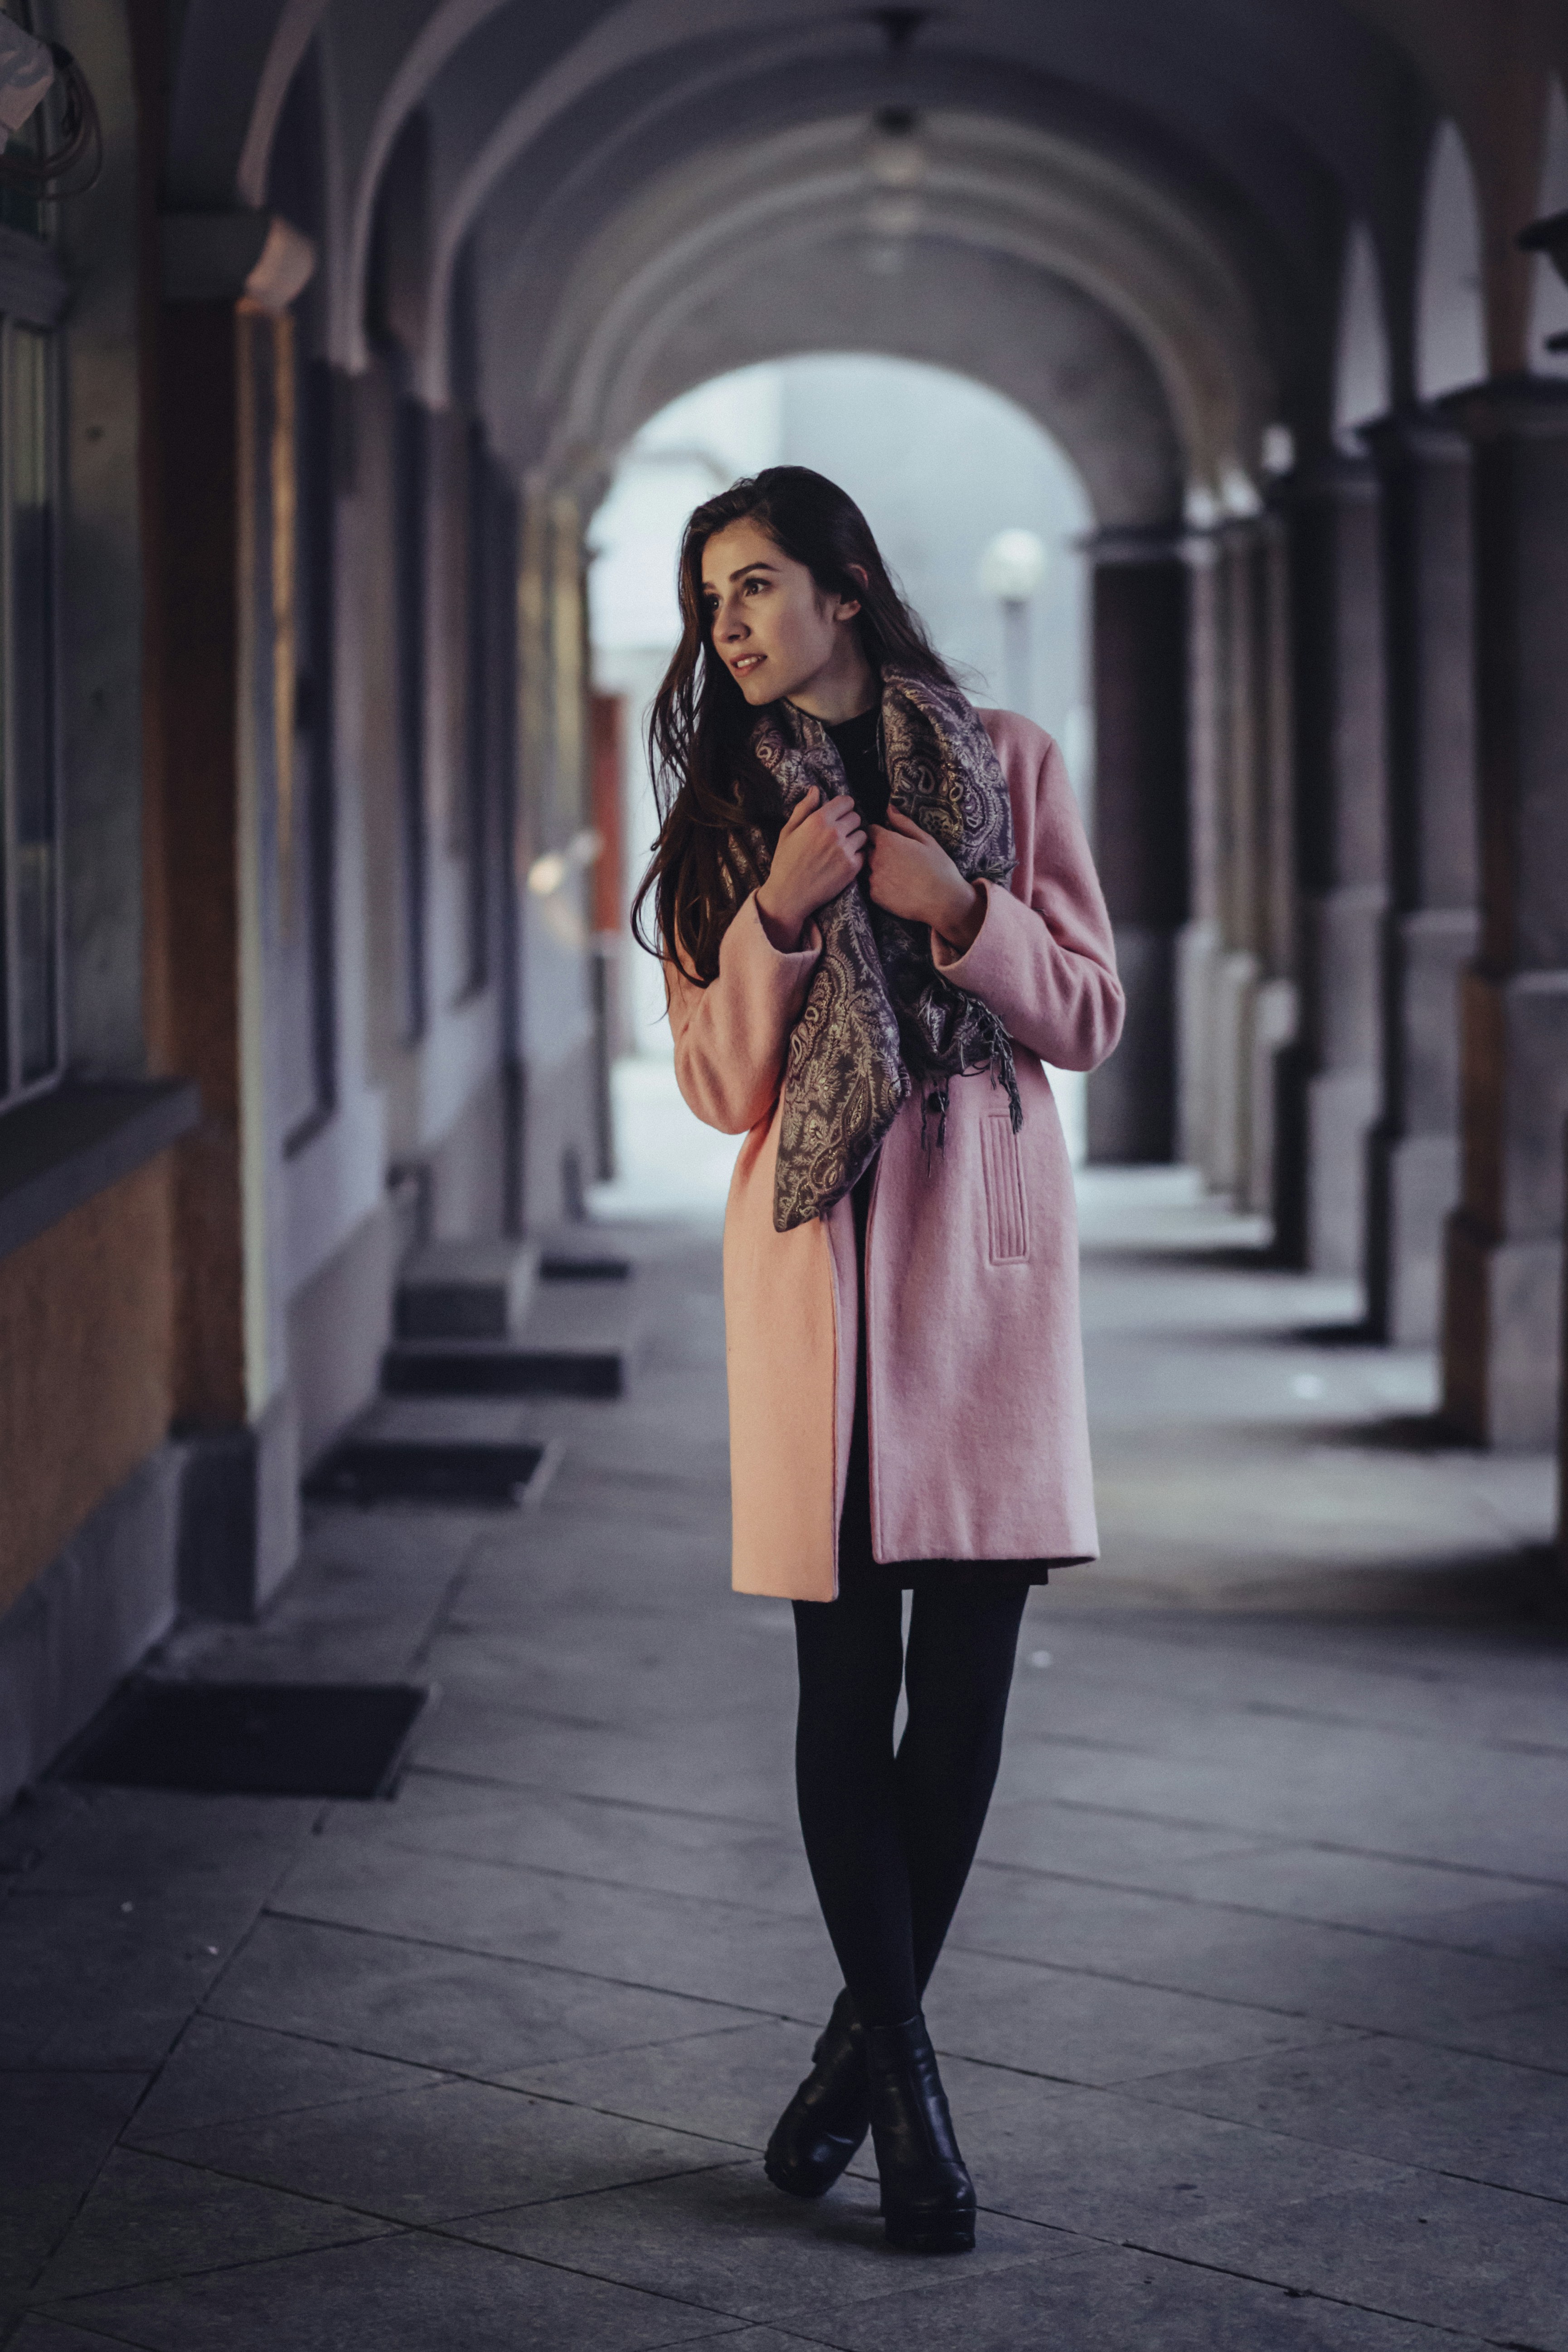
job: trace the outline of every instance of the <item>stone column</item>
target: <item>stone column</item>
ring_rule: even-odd
[[[1385,616],[1388,666],[1389,905],[1383,939],[1383,1110],[1372,1135],[1368,1179],[1368,1318],[1376,1335],[1397,1345],[1432,1345],[1440,1331],[1444,1226],[1459,1193],[1458,975],[1476,948],[1478,874],[1469,445],[1453,424],[1435,412],[1415,411],[1384,419],[1364,435],[1382,482]]]
[[[1248,576],[1251,609],[1253,717],[1251,730],[1254,862],[1252,932],[1258,967],[1251,1001],[1248,1118],[1240,1199],[1248,1209],[1278,1214],[1281,1194],[1300,1190],[1291,1166],[1292,1137],[1279,1120],[1282,1076],[1296,1052],[1300,1015],[1297,938],[1297,896],[1288,534],[1280,516],[1271,509],[1258,519],[1251,534]]]
[[[1257,528],[1250,520],[1227,522],[1215,535],[1215,835],[1219,950],[1212,966],[1209,1178],[1217,1190],[1246,1197],[1251,1130],[1251,1082],[1254,999],[1261,971],[1262,933],[1258,887],[1257,748],[1258,641],[1254,569]]]
[[[1127,995],[1127,1020],[1119,1051],[1090,1080],[1088,1092],[1089,1157],[1092,1162],[1166,1162],[1175,1157],[1177,1096],[1175,993],[1177,943],[1189,909],[1186,671],[1187,575],[1177,538],[1170,532],[1103,532],[1093,543],[1093,664],[1096,729],[1095,838],[1097,860],[1114,928],[1119,967]]]
[[[1471,1439],[1503,1448],[1549,1447],[1558,1432],[1564,1120],[1568,1113],[1568,383],[1521,377],[1492,382],[1442,404],[1472,443],[1481,900],[1479,950],[1461,984],[1461,1199],[1447,1228],[1444,1328],[1445,1412]]]
[[[182,1605],[199,1614],[246,1619],[288,1571],[297,1549],[298,1491],[294,1403],[287,1384],[275,1037],[266,1015],[279,919],[279,865],[289,805],[295,641],[296,417],[289,306],[312,274],[314,248],[285,221],[264,214],[167,214],[163,224],[163,298],[151,347],[143,461],[148,529],[145,893],[148,1052],[153,1069],[194,1078],[201,1090],[202,1123],[180,1146],[175,1166],[175,1427],[186,1448],[178,1544]]]
[[[1184,544],[1187,572],[1187,667],[1186,674],[1190,916],[1178,940],[1178,1150],[1180,1158],[1213,1182],[1214,1089],[1212,1014],[1215,967],[1221,950],[1221,883],[1218,825],[1220,779],[1217,716],[1219,691],[1217,555],[1211,535],[1194,532]]]
[[[1284,1074],[1281,1123],[1300,1133],[1303,1196],[1295,1248],[1281,1243],[1288,1258],[1329,1274],[1361,1274],[1365,1259],[1367,1137],[1379,1108],[1381,1050],[1381,945],[1386,887],[1384,671],[1377,483],[1369,462],[1332,456],[1294,478],[1283,498],[1289,535],[1297,827],[1301,942],[1301,1049]]]

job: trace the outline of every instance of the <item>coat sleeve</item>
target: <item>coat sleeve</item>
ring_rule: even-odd
[[[668,956],[665,968],[678,1084],[688,1105],[700,1120],[726,1134],[744,1133],[770,1116],[780,1091],[788,1041],[821,951],[821,937],[813,925],[805,947],[793,953],[781,952],[767,937],[752,896],[748,896],[726,931],[721,946],[719,977],[705,989],[691,982]]]
[[[1088,1072],[1105,1060],[1118,1043],[1125,1008],[1118,978],[1110,923],[1061,754],[1053,739],[1038,734],[1043,753],[1033,779],[1033,811],[1014,804],[1021,846],[1027,845],[1009,889],[986,882],[986,911],[977,936],[962,956],[933,932],[932,958],[949,979],[979,997],[999,1016],[1013,1040],[1057,1068]]]

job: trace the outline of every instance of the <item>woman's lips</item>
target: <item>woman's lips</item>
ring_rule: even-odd
[[[755,654],[740,656],[731,663],[732,670],[737,677],[747,675],[762,663],[765,656],[760,654]]]

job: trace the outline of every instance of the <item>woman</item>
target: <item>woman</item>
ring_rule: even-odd
[[[792,2194],[821,2195],[871,2130],[889,2242],[927,2252],[971,2248],[976,2208],[919,2006],[970,1868],[994,1780],[1020,1620],[1030,1585],[1096,1551],[1078,1320],[1076,1243],[1068,1163],[1043,1062],[1087,1071],[1115,1046],[1122,1011],[1108,919],[1057,746],[1024,718],[972,709],[894,587],[862,514],[841,490],[806,468],[773,467],[696,509],[680,551],[683,638],[655,703],[649,733],[663,824],[636,912],[652,900],[665,962],[679,1084],[700,1118],[743,1136],[725,1223],[735,1589],[793,1600],[801,1680],[795,1769],[804,1843],[846,1987],[766,2152],[768,2177]],[[909,1717],[895,1756],[891,1733],[901,1681]],[[913,1592],[905,1653],[900,1595]]]

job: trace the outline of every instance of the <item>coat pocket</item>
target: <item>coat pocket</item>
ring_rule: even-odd
[[[1007,1111],[984,1114],[981,1122],[982,1163],[986,1202],[989,1260],[994,1264],[1020,1263],[1028,1256],[1027,1214],[1018,1140]]]

